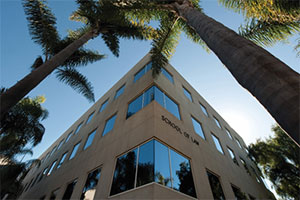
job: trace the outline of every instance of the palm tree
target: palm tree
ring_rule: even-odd
[[[125,9],[132,8],[131,16],[149,19],[159,19],[162,27],[160,36],[171,36],[172,39],[177,34],[172,34],[172,30],[177,27],[171,24],[172,22],[183,23],[181,29],[190,31],[191,36],[196,36],[195,40],[199,42],[203,40],[210,50],[214,52],[231,73],[240,85],[250,92],[267,110],[292,139],[299,144],[299,124],[300,108],[299,101],[300,77],[298,73],[281,61],[262,48],[256,45],[252,42],[240,36],[236,33],[213,19],[205,15],[200,9],[198,0],[183,0],[151,1],[143,0],[125,1],[118,0],[119,6]],[[166,42],[168,38],[162,37],[160,44],[154,40],[154,47],[152,48],[153,58],[160,56],[164,57],[163,62],[167,62],[168,57],[172,51],[174,46],[174,40],[170,43]],[[159,69],[154,71],[158,71],[161,66],[153,65]],[[144,12],[146,8],[149,12]]]
[[[124,12],[120,11],[112,4],[105,1],[97,2],[93,0],[76,0],[79,6],[78,10],[74,12],[73,19],[82,20],[86,22],[85,26],[71,33],[71,35],[64,40],[60,40],[57,33],[55,25],[55,18],[45,3],[45,0],[24,0],[24,4],[25,12],[28,17],[30,32],[34,41],[42,46],[45,57],[45,63],[39,57],[34,64],[34,70],[0,96],[1,104],[0,112],[2,120],[5,113],[49,75],[55,70],[59,79],[65,82],[81,92],[89,99],[93,100],[93,96],[90,92],[91,86],[83,76],[73,67],[102,59],[103,55],[83,49],[82,46],[88,41],[100,35],[115,56],[119,56],[119,38],[147,39],[152,37],[154,33],[154,29],[143,24],[138,23],[134,23],[127,19]]]

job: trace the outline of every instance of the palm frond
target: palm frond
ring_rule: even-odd
[[[105,33],[104,32],[101,36],[105,43],[114,55],[117,57],[119,56],[119,39],[116,34],[117,33],[115,33],[111,31],[112,32]]]
[[[82,94],[90,101],[94,101],[94,97],[93,88],[91,84],[87,79],[87,78],[73,68],[69,67],[64,67],[63,69],[61,68],[56,71],[56,75],[59,80],[67,84],[73,88],[75,90]]]
[[[81,66],[85,66],[91,63],[104,59],[106,56],[102,54],[99,54],[98,51],[94,51],[85,49],[84,48],[80,48],[75,52],[64,62],[62,66],[74,67]]]
[[[40,56],[37,57],[39,58],[36,58],[35,62],[34,62],[30,68],[32,69],[30,70],[35,70],[36,69],[44,63],[42,57]]]
[[[59,36],[57,31],[56,28],[56,19],[49,8],[48,8],[46,4],[46,0],[23,0],[23,5],[25,13],[27,16],[29,31],[33,40],[33,41],[42,46],[44,53],[47,54],[48,49],[53,47],[59,40]]]

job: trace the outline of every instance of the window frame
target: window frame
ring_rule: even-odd
[[[184,96],[190,100],[192,102],[194,102],[193,99],[191,92],[184,86],[182,85]],[[190,98],[187,96],[185,92],[187,92],[189,94]]]
[[[72,160],[77,154],[78,153],[81,142],[82,141],[77,142],[73,147],[72,152],[71,152],[69,157],[68,160]],[[76,151],[73,157],[72,157],[75,147],[77,147],[76,150]]]
[[[90,113],[85,123],[86,125],[90,123],[92,120],[94,116],[95,112],[94,110],[91,114]]]
[[[211,131],[211,135],[216,148],[218,151],[219,152],[224,155],[225,155],[225,153],[221,143],[219,137],[218,137],[212,132]],[[215,141],[214,138],[216,138],[218,142],[219,146],[220,145],[222,152],[219,150]]]
[[[86,141],[85,139],[85,143],[83,147],[83,151],[90,147],[92,145],[96,135],[97,129],[97,128],[93,129],[88,135]],[[89,138],[93,133],[94,135],[90,145],[86,146],[87,144],[87,142]]]
[[[114,117],[117,117],[117,112],[113,114],[108,118],[106,119],[104,127],[102,132],[101,137],[103,137],[113,130],[115,122],[116,122],[116,118],[115,119],[113,126],[113,128],[104,134],[104,132],[106,128],[106,126],[109,120],[110,120]]]
[[[106,108],[108,104],[109,98],[107,98],[101,105],[98,112],[99,113],[103,112]],[[104,107],[102,110],[103,105]]]
[[[206,138],[202,124],[202,123],[197,120],[192,114],[191,117],[191,118],[193,126],[194,132],[197,133],[195,134],[199,136],[204,140],[206,140]],[[197,122],[200,126],[201,132],[202,130],[203,137],[200,135],[201,134],[196,132],[195,127],[193,121],[193,120]]]
[[[124,92],[126,83],[125,83],[117,89],[114,96],[114,100],[118,99],[120,95],[121,96]],[[121,94],[119,94],[117,93],[121,90],[123,90]]]
[[[83,121],[81,122],[80,122],[74,132],[74,135],[77,135],[81,129],[83,125]]]

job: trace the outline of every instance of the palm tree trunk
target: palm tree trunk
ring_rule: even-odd
[[[242,87],[249,91],[267,110],[277,122],[287,133],[291,138],[299,144],[300,124],[299,118],[300,114],[300,103],[299,99],[300,89],[300,75],[284,63],[259,46],[250,41],[245,39],[220,23],[202,13],[186,3],[180,5],[175,3],[175,7],[180,16],[184,18],[190,26],[194,28],[199,35],[227,68]]]
[[[9,109],[15,105],[32,90],[42,81],[49,75],[69,57],[79,48],[95,36],[92,30],[85,34],[77,40],[72,43],[64,49],[49,60],[30,73],[0,96],[0,100],[1,104],[0,110],[1,120],[5,114]]]

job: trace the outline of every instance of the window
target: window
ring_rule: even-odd
[[[192,117],[191,117],[193,124],[195,132],[199,135],[204,139],[205,139],[204,133],[202,127],[200,123]]]
[[[84,150],[89,147],[92,143],[96,132],[96,130],[95,130],[91,133],[90,133],[84,147]]]
[[[108,98],[101,106],[99,110],[99,112],[102,112],[106,107],[108,103]]]
[[[128,107],[127,116],[127,118],[131,117],[134,114],[143,108],[147,105],[154,100],[156,101],[162,106],[179,119],[180,119],[179,108],[177,104],[164,93],[159,89],[155,86],[153,86],[147,90],[142,94],[131,102]]]
[[[114,99],[116,99],[124,92],[125,84],[119,88],[116,92]]]
[[[236,138],[236,141],[239,147],[242,149],[242,147],[239,140]]]
[[[62,156],[61,160],[60,161],[57,166],[57,169],[59,169],[63,163],[66,157],[68,152],[65,152]]]
[[[75,136],[79,131],[83,123],[82,121],[77,127],[74,133]]]
[[[32,183],[30,188],[32,188],[35,184],[37,180],[38,176],[38,174],[34,179],[34,181]]]
[[[232,158],[233,162],[237,165],[239,165],[235,156],[234,152],[228,147],[227,148],[229,153],[231,158]]]
[[[151,69],[152,65],[152,64],[150,61],[149,63],[145,65],[142,69],[135,74],[134,78],[134,82],[136,82],[138,80]]]
[[[208,117],[208,113],[206,108],[200,103],[200,106],[203,113]]]
[[[47,160],[50,155],[50,153],[49,151],[45,157],[45,160]]]
[[[94,112],[90,114],[86,122],[87,125],[92,119],[94,114],[94,113]]]
[[[48,177],[52,172],[56,163],[57,163],[57,160],[55,160],[52,164],[47,174]]]
[[[115,115],[111,117],[111,118],[107,120],[103,131],[102,136],[103,136],[105,135],[113,129],[116,117],[116,113]]]
[[[186,97],[192,102],[193,102],[191,93],[186,89],[183,87],[183,91]]]
[[[58,151],[61,147],[63,143],[64,139],[62,139],[59,144],[57,148]]]
[[[221,146],[219,139],[214,135],[212,133],[212,137],[214,142],[217,149],[220,153],[224,154],[224,153]]]
[[[244,193],[243,192],[242,193],[240,189],[232,185],[231,184],[232,188],[232,189],[234,193],[236,200],[242,200],[247,199]]]
[[[215,122],[217,126],[221,129],[221,126],[218,119],[215,117],[214,118]]]
[[[118,158],[114,174],[112,187],[111,190],[110,195],[116,194],[153,182],[164,185],[178,191],[196,198],[196,194],[189,160],[156,140],[152,140],[134,149],[122,156]]]
[[[211,173],[207,171],[207,174],[209,181],[212,193],[213,193],[213,196],[215,200],[225,200],[225,198],[222,187],[220,182],[219,177],[218,177]]]
[[[97,184],[99,180],[101,172],[101,169],[99,168],[89,173],[84,187],[80,198],[82,200],[93,200],[95,195],[96,189]]]
[[[228,130],[228,129],[225,128],[225,130],[227,134],[230,139],[233,139],[231,134]]]
[[[59,190],[59,188],[51,192],[50,199],[51,200],[55,200],[58,194]]]
[[[45,176],[48,169],[48,167],[46,167],[43,171],[43,172],[40,177],[38,181],[39,183],[41,181],[44,176]]]
[[[169,79],[171,83],[174,83],[173,76],[167,71],[162,67],[161,69],[161,73],[168,79]]]
[[[72,135],[72,130],[68,135],[65,141],[65,143],[67,143]]]
[[[77,143],[74,147],[72,152],[69,158],[69,160],[70,160],[75,157],[76,154],[80,144],[80,143],[81,142]]]
[[[251,176],[250,172],[245,161],[241,158],[240,159],[240,160],[244,167],[247,173]]]
[[[52,150],[49,156],[50,158],[56,150],[57,146],[55,146]]]
[[[63,200],[67,200],[71,199],[71,197],[77,182],[77,179],[73,181],[74,182],[69,183],[62,198]]]
[[[30,186],[34,179],[35,178],[32,178],[27,187],[25,190],[25,192],[28,190]]]
[[[260,181],[257,174],[255,170],[252,166],[250,166],[255,176],[257,182],[260,183]]]

